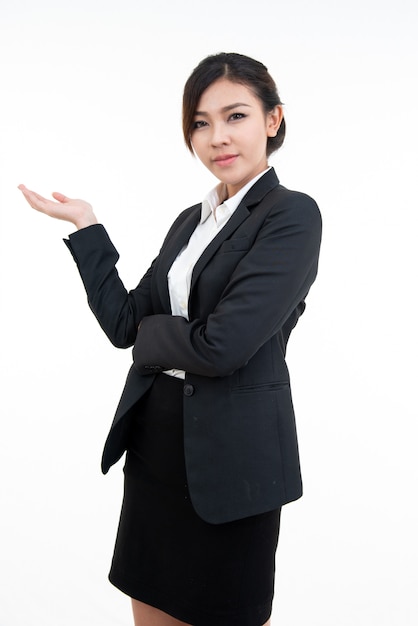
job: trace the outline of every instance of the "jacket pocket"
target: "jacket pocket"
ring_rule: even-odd
[[[289,381],[277,381],[279,382],[260,383],[249,385],[243,385],[237,386],[232,388],[232,393],[247,393],[262,392],[275,391],[283,389],[290,388]]]
[[[226,240],[221,246],[220,251],[222,253],[226,252],[243,251],[249,250],[250,246],[250,242],[248,236],[242,237],[237,237]]]

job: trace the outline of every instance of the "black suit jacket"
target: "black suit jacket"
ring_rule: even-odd
[[[120,458],[126,448],[126,435],[130,415],[159,372],[172,368],[185,370],[184,399],[184,443],[189,490],[194,508],[201,517],[210,523],[221,523],[271,510],[301,496],[302,488],[295,423],[285,353],[288,337],[305,307],[304,299],[316,276],[321,234],[321,220],[317,204],[307,195],[288,190],[280,184],[272,168],[250,189],[228,222],[202,254],[193,271],[189,305],[189,320],[171,314],[167,280],[168,270],[199,222],[201,205],[195,205],[179,215],[166,237],[158,256],[137,287],[128,294],[115,269],[118,255],[102,226],[92,226],[74,233],[67,242],[78,265],[88,296],[89,304],[110,340],[118,347],[133,346],[134,359],[104,449],[102,467],[104,473]]]

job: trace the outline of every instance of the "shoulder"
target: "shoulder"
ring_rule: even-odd
[[[187,218],[197,212],[200,216],[201,207],[201,203],[198,203],[194,205],[183,210],[176,218],[171,227],[172,228],[173,228],[179,225],[184,222]]]
[[[193,218],[193,216],[200,216],[201,206],[201,202],[188,208],[182,211],[176,218],[170,227],[164,240],[166,240],[189,218]]]
[[[280,214],[281,218],[293,223],[305,223],[317,228],[321,229],[322,221],[320,210],[316,201],[309,195],[303,192],[291,190],[280,184],[268,193],[268,200],[271,204],[271,210],[270,215],[272,216]]]
[[[281,184],[280,184],[271,191],[272,195],[276,200],[278,204],[283,208],[292,207],[296,209],[298,207],[305,211],[311,212],[315,214],[320,214],[319,208],[317,202],[308,194],[300,191],[292,190],[287,188]]]
[[[307,194],[299,191],[291,190],[281,184],[273,167],[258,180],[243,199],[243,202],[250,210],[255,208],[259,211],[264,212],[271,216],[280,214],[282,218],[309,220],[320,223],[321,219],[319,208],[315,200]]]

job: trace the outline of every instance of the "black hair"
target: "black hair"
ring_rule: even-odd
[[[191,152],[193,152],[191,138],[196,110],[202,94],[212,83],[222,78],[226,78],[232,82],[240,83],[251,89],[261,102],[265,113],[269,113],[278,105],[282,105],[275,82],[270,75],[266,66],[250,57],[236,53],[219,53],[207,57],[198,64],[186,82],[183,95],[183,131],[185,143]],[[284,140],[286,129],[285,121],[283,118],[276,136],[267,138],[266,153],[268,157],[282,146]]]

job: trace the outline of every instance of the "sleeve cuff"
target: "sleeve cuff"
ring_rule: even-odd
[[[63,239],[64,242],[76,262],[77,262],[81,255],[85,254],[86,249],[92,250],[97,249],[107,249],[111,248],[113,252],[115,252],[118,258],[119,256],[110,239],[107,232],[102,224],[94,224],[76,231],[70,234],[68,239]]]

